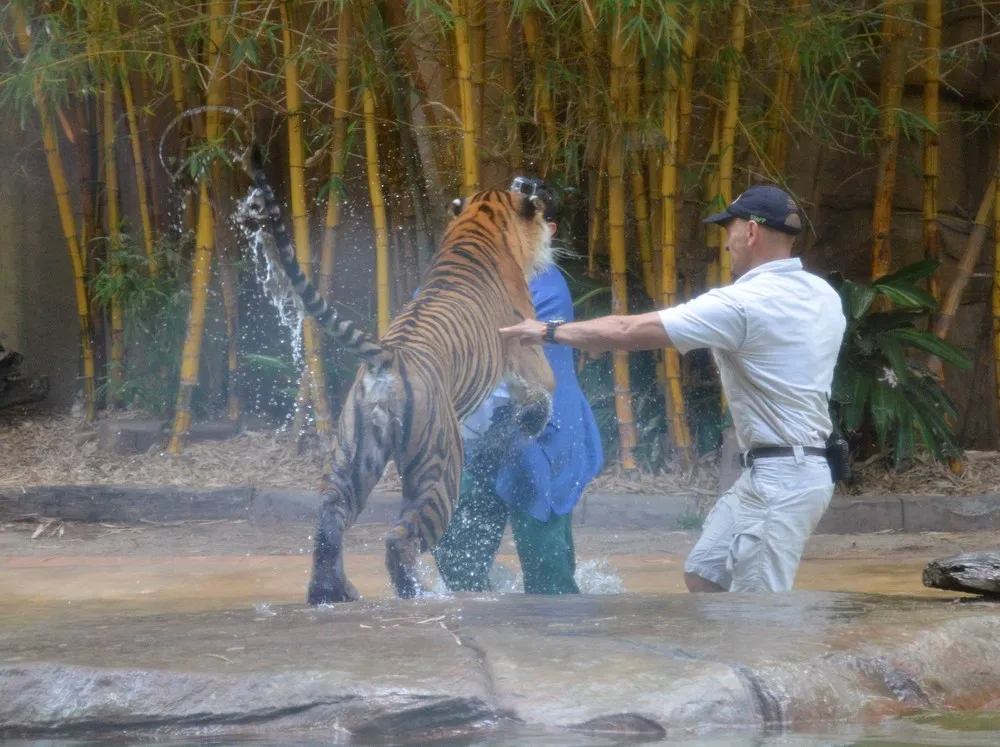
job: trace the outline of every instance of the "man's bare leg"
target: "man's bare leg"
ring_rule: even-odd
[[[689,592],[725,592],[727,589],[694,573],[684,572],[684,580]]]

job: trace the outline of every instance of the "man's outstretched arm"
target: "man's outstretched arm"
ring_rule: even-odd
[[[633,351],[657,349],[672,346],[671,341],[663,325],[658,311],[635,315],[611,315],[590,320],[567,323],[558,327],[555,334],[555,342],[590,352],[597,353],[616,350]],[[542,344],[546,323],[535,320],[525,320],[514,326],[500,329],[501,335],[506,339],[517,339],[523,344]]]

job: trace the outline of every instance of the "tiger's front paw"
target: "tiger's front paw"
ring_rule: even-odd
[[[551,413],[550,402],[535,402],[527,404],[520,409],[517,414],[517,420],[518,426],[524,436],[529,439],[537,437],[545,427],[549,420]]]

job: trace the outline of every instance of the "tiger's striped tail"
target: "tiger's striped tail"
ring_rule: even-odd
[[[251,174],[257,198],[263,201],[263,210],[254,216],[265,221],[267,229],[273,237],[277,258],[307,312],[347,350],[371,365],[380,363],[384,353],[383,347],[349,320],[341,318],[333,307],[329,305],[303,273],[297,259],[291,238],[283,222],[281,211],[265,173],[259,151],[254,147],[251,162]]]

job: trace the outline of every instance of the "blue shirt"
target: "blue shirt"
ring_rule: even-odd
[[[556,383],[550,419],[540,435],[532,440],[521,439],[514,447],[497,474],[494,492],[505,502],[541,521],[548,521],[552,514],[564,515],[572,511],[587,485],[603,468],[603,453],[597,423],[577,379],[572,348],[560,345],[544,345],[544,352],[553,371]],[[554,265],[529,282],[537,320],[574,320],[574,308],[569,288],[559,268]],[[474,449],[474,441],[470,441],[466,450],[466,465]],[[496,403],[488,400],[482,407],[492,408]]]

